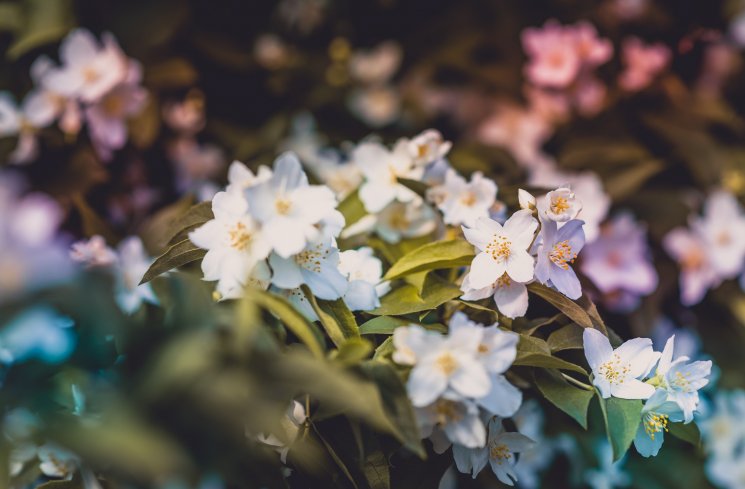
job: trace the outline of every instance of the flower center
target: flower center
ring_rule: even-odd
[[[508,447],[504,444],[495,444],[490,447],[489,453],[491,458],[501,465],[504,461],[508,461],[512,456],[512,455]]]
[[[428,153],[428,145],[426,144],[421,144],[417,146],[417,157],[420,158],[424,158]]]
[[[549,259],[555,264],[565,270],[569,269],[569,264],[573,263],[577,256],[577,254],[572,252],[571,244],[566,240],[554,244],[552,251],[549,254]]]
[[[83,77],[86,83],[94,83],[101,78],[101,74],[95,68],[89,67],[84,69],[83,73]]]
[[[486,247],[486,252],[496,261],[506,261],[510,256],[512,243],[505,236],[495,235]]]
[[[295,255],[294,259],[296,263],[307,270],[316,273],[321,273],[321,260],[325,259],[329,254],[329,250],[324,250],[320,247],[317,247],[305,250]]]
[[[496,282],[496,286],[499,288],[504,287],[508,287],[513,284],[511,279],[507,273],[504,273],[503,275],[498,278]]]
[[[231,247],[239,251],[245,251],[249,246],[251,239],[251,234],[248,230],[247,226],[242,222],[238,222],[228,233]]]
[[[282,215],[288,215],[292,207],[292,204],[290,200],[286,198],[278,198],[275,202],[275,207],[278,213]]]
[[[677,388],[687,393],[691,391],[690,383],[685,373],[678,371],[675,374],[675,378],[671,381],[672,386]]]
[[[731,234],[727,231],[723,231],[717,236],[716,243],[720,246],[725,246],[729,245],[732,241]]]
[[[551,204],[551,211],[555,214],[561,214],[568,210],[570,206],[569,205],[568,200],[564,197],[556,197]]]
[[[694,270],[698,269],[702,267],[705,261],[705,256],[702,250],[697,247],[687,250],[687,252],[682,258],[680,262],[681,267],[686,270]]]
[[[408,218],[405,213],[401,212],[397,212],[392,214],[390,218],[389,224],[392,229],[400,231],[405,231],[409,229],[411,222]]]
[[[445,399],[441,399],[434,405],[434,412],[437,425],[442,426],[446,425],[452,422],[456,422],[462,418],[462,415],[456,402]]]
[[[622,364],[620,359],[617,354],[613,354],[612,359],[604,363],[599,367],[598,372],[601,375],[611,384],[621,384],[625,381],[626,377],[630,371],[630,368],[628,364]]]
[[[113,93],[103,99],[102,104],[102,108],[104,113],[113,118],[119,118],[124,115],[125,103],[124,97],[118,93]]]
[[[436,366],[444,375],[449,376],[453,374],[458,367],[458,363],[454,357],[450,353],[446,352],[438,357],[436,361]]]
[[[669,418],[667,415],[655,413],[646,413],[643,424],[645,431],[652,440],[656,439],[655,438],[655,434],[664,431],[668,431],[668,424]]]
[[[467,192],[461,197],[460,201],[462,204],[468,207],[472,207],[473,206],[477,203],[477,199],[473,192]]]

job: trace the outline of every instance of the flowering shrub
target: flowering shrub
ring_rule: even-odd
[[[745,124],[725,83],[737,73],[743,19],[733,16],[730,35],[718,24],[703,28],[662,3],[607,0],[579,15],[554,4],[541,18],[514,5],[502,8],[515,27],[495,33],[492,8],[474,2],[453,7],[441,42],[377,40],[357,43],[349,32],[373,19],[405,18],[405,6],[341,8],[324,0],[287,0],[257,9],[249,46],[221,8],[199,2],[155,2],[115,9],[102,26],[74,27],[73,16],[92,21],[101,6],[28,0],[0,3],[0,31],[8,33],[8,66],[0,69],[0,112],[0,469],[2,487],[26,488],[441,487],[703,487],[707,480],[726,489],[744,487],[745,398],[739,354],[745,315],[745,220],[742,157]],[[420,24],[444,20],[436,11]],[[701,66],[689,67],[694,51]]]

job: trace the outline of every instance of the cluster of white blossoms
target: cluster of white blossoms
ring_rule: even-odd
[[[722,281],[741,276],[741,283],[745,289],[745,213],[734,195],[724,190],[720,190],[711,194],[705,202],[702,216],[693,215],[689,219],[689,227],[675,228],[665,236],[663,244],[667,252],[678,262],[680,273],[681,302],[685,305],[693,305],[699,303],[709,289],[717,287]]]
[[[654,352],[651,339],[637,338],[627,341],[614,349],[605,335],[595,329],[584,329],[583,338],[585,355],[592,370],[592,381],[603,398],[615,397],[625,399],[638,399],[645,400],[641,413],[640,423],[634,442],[637,451],[644,457],[656,456],[662,446],[669,422],[691,423],[699,405],[699,390],[708,384],[712,365],[711,360],[691,362],[687,356],[674,356],[674,335],[668,339],[662,352]]]
[[[569,187],[561,187],[550,192],[538,200],[526,191],[520,190],[520,203],[522,208],[507,219],[503,224],[489,217],[478,217],[472,226],[463,226],[464,237],[475,246],[477,253],[462,284],[463,300],[477,300],[492,296],[500,312],[507,317],[513,318],[525,315],[528,307],[528,295],[526,285],[534,280],[554,288],[571,299],[578,299],[582,294],[581,286],[572,266],[585,242],[583,221],[576,219],[583,206]]]
[[[273,169],[262,167],[255,174],[239,161],[230,166],[227,189],[216,194],[211,202],[214,218],[188,234],[191,241],[207,251],[201,265],[205,280],[217,282],[217,292],[220,299],[239,298],[246,286],[272,287],[290,299],[306,315],[315,320],[315,316],[300,288],[304,284],[320,299],[331,300],[343,298],[352,310],[373,309],[379,305],[379,296],[387,292],[386,284],[381,284],[382,265],[369,248],[340,252],[335,241],[346,223],[343,215],[336,209],[337,201],[333,191],[325,185],[311,185],[297,157],[292,153],[285,153],[276,160]]]
[[[701,430],[704,448],[708,456],[706,471],[709,479],[719,487],[730,489],[742,489],[745,485],[745,425],[742,421],[745,416],[745,391],[739,389],[730,391],[720,391],[715,394],[714,403],[709,408],[708,416],[696,421]]]
[[[394,352],[393,360],[401,365],[411,366],[407,387],[408,394],[415,409],[422,437],[430,437],[436,453],[442,453],[452,444],[456,466],[461,472],[472,473],[474,478],[489,463],[497,477],[504,483],[512,485],[516,479],[514,468],[516,460],[514,454],[527,450],[535,443],[521,433],[505,433],[501,419],[512,416],[518,411],[522,402],[522,393],[505,378],[505,373],[515,360],[519,338],[517,334],[499,329],[496,324],[488,327],[472,322],[464,313],[456,312],[450,320],[448,335],[443,335],[414,324],[397,328],[393,335]]]
[[[86,29],[76,29],[69,33],[60,45],[58,65],[48,57],[44,55],[36,59],[31,66],[31,78],[35,86],[18,106],[9,93],[0,92],[0,137],[11,136],[18,138],[16,148],[10,156],[10,162],[19,164],[34,161],[38,152],[38,132],[56,122],[62,132],[74,139],[85,123],[92,143],[100,158],[104,160],[112,159],[113,151],[124,147],[128,137],[127,120],[140,112],[147,101],[147,92],[140,84],[142,80],[142,68],[138,62],[126,56],[111,33],[102,34],[101,43]]]

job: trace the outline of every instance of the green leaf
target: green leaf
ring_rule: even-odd
[[[462,239],[439,241],[426,244],[409,252],[399,259],[386,273],[384,279],[391,280],[419,272],[438,269],[453,268],[469,265],[474,258],[474,246]]]
[[[566,325],[550,334],[547,340],[548,345],[552,352],[573,349],[583,349],[583,334],[584,328],[573,323]]]
[[[594,304],[583,296],[580,300],[584,300],[586,307],[581,306],[578,302],[574,302],[559,292],[537,283],[532,283],[527,286],[529,291],[544,299],[555,307],[580,326],[584,328],[595,328],[607,335],[607,331],[604,324],[598,314]]]
[[[434,309],[448,301],[458,297],[463,293],[456,285],[447,282],[431,273],[425,281],[421,296],[418,289],[415,285],[406,284],[386,294],[381,300],[381,306],[369,313],[375,315],[404,315]]]
[[[340,345],[338,349],[333,351],[331,357],[333,361],[345,366],[350,366],[358,364],[369,357],[373,350],[373,345],[367,340],[360,338],[350,338]]]
[[[360,334],[364,335],[373,334],[383,334],[388,335],[392,334],[396,328],[413,324],[419,324],[406,319],[388,316],[378,316],[366,322],[360,326]],[[435,331],[444,333],[447,332],[447,327],[438,323],[432,323],[428,324],[420,324],[423,327]]]
[[[342,345],[348,338],[359,338],[360,334],[355,318],[342,299],[331,301],[316,299],[306,284],[301,287],[308,301],[315,312],[328,335],[337,347]]]
[[[346,465],[339,455],[336,452],[331,444],[323,437],[318,429],[312,422],[311,424],[313,427],[314,431],[332,459],[352,485],[353,488],[360,489],[350,472]]]
[[[697,424],[692,422],[687,424],[679,423],[671,423],[668,425],[669,433],[673,436],[698,447],[701,443],[701,435]]]
[[[587,375],[586,371],[582,367],[551,355],[550,349],[547,343],[542,339],[525,335],[520,335],[520,340],[517,346],[517,355],[513,365],[518,366],[526,366],[557,369],[568,370]]]
[[[423,459],[427,456],[422,444],[417,421],[405,387],[392,365],[386,362],[372,360],[362,364],[362,368],[366,375],[378,385],[382,398],[385,411],[396,430],[395,436],[410,450]]]
[[[154,261],[142,278],[140,284],[146,283],[158,276],[173,269],[195,261],[199,260],[205,256],[206,250],[199,248],[187,238],[173,245]]]
[[[19,32],[14,42],[7,50],[7,57],[12,60],[17,59],[33,50],[57,41],[66,35],[74,25],[73,8],[71,0],[28,0],[24,1],[25,25]]]
[[[630,400],[613,397],[606,399],[601,398],[598,392],[600,404],[604,419],[608,439],[611,445],[613,452],[613,461],[616,462],[622,458],[630,446],[635,436],[641,420],[641,410],[643,405],[641,400]]]
[[[578,387],[573,386],[563,379],[560,373],[556,370],[550,369],[546,370],[537,368],[534,372],[536,386],[546,399],[575,420],[585,429],[587,429],[587,415],[589,404],[594,395],[594,391],[582,389]]]
[[[421,197],[426,198],[426,193],[429,187],[426,183],[422,182],[423,181],[402,178],[398,178],[398,182],[402,185],[408,188],[416,193]]]
[[[164,233],[169,244],[187,238],[188,232],[214,218],[211,202],[202,202],[192,206],[184,213],[171,222]]]
[[[39,485],[34,489],[84,489],[83,481],[76,477],[71,480],[59,480],[49,481]]]
[[[388,459],[381,450],[375,450],[366,457],[362,466],[362,470],[367,481],[371,489],[390,489],[390,475]]]
[[[291,303],[282,297],[267,291],[254,288],[249,290],[246,294],[261,307],[273,313],[291,331],[304,343],[315,357],[320,358],[324,357],[324,349],[322,335]]]
[[[337,209],[345,218],[345,226],[349,226],[355,223],[368,214],[362,202],[359,197],[358,191],[354,191],[338,204]]]

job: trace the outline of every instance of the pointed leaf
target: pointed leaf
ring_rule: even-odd
[[[605,423],[607,435],[613,451],[613,462],[617,461],[622,458],[630,446],[636,434],[641,418],[642,400],[630,400],[611,397],[607,399],[603,399],[598,395]]]
[[[563,379],[557,370],[549,369],[536,369],[534,372],[536,386],[546,399],[575,420],[585,429],[587,429],[587,415],[589,404],[594,396],[594,391],[586,390],[573,386]]]
[[[173,245],[154,261],[142,278],[140,284],[146,283],[158,276],[173,269],[203,258],[206,253],[206,250],[199,248],[187,238]]]
[[[431,270],[460,267],[469,265],[474,258],[474,246],[462,239],[439,241],[426,244],[405,254],[389,269],[385,276],[385,280],[391,280],[419,272]]]

